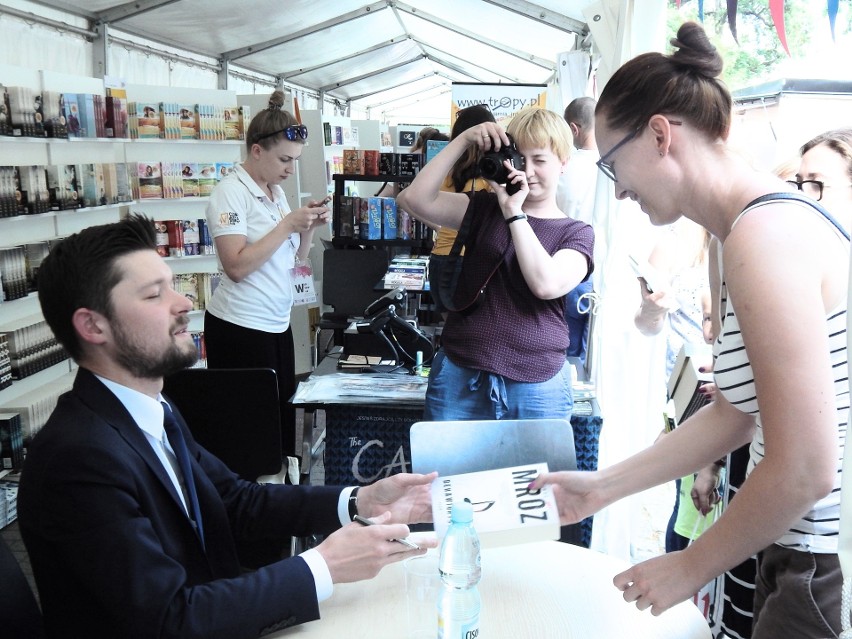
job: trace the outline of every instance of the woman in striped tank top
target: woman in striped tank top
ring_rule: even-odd
[[[651,447],[618,464],[595,472],[548,473],[532,485],[553,484],[564,524],[576,522],[623,497],[692,472],[751,441],[751,473],[721,518],[687,549],[646,560],[613,577],[625,600],[657,614],[695,594],[702,585],[754,554],[760,555],[753,639],[837,637],[840,627],[841,576],[837,556],[840,473],[849,404],[845,330],[849,255],[848,234],[776,176],[757,171],[726,146],[732,111],[731,96],[718,78],[723,62],[699,25],[687,22],[679,29],[672,54],[646,53],[624,64],[605,86],[596,110],[596,133],[603,154],[598,167],[614,181],[616,197],[636,200],[655,225],[671,224],[682,215],[702,225],[722,243],[722,331],[714,346],[717,399]],[[825,192],[849,187],[849,172],[844,179],[824,183]],[[835,213],[845,221],[852,207]]]

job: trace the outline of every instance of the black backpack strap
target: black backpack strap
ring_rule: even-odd
[[[750,202],[743,210],[746,210],[758,204],[769,201],[778,200],[793,200],[802,202],[810,206],[822,214],[829,222],[833,224],[846,239],[850,241],[850,235],[846,230],[824,207],[814,200],[797,192],[778,192],[764,195],[757,198]]]

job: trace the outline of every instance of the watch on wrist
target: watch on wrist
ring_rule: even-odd
[[[506,220],[507,225],[509,225],[516,221],[523,220],[528,220],[527,215],[522,213],[511,217],[507,219]]]
[[[348,514],[351,521],[354,521],[355,516],[358,514],[357,505],[357,497],[360,487],[355,487],[350,494],[348,500]]]

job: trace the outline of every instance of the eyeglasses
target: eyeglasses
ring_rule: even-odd
[[[831,185],[827,185],[823,182],[818,180],[787,180],[787,183],[796,187],[796,188],[807,196],[820,202],[823,196],[824,189],[833,187]],[[845,184],[841,187],[852,186],[852,184]]]
[[[308,128],[304,125],[291,125],[281,129],[256,137],[254,142],[257,142],[263,139],[279,134],[283,134],[289,141],[306,140],[308,136]]]
[[[616,183],[617,179],[612,162],[608,161],[617,150],[635,138],[641,133],[645,126],[645,124],[628,134],[597,161],[596,164],[602,173]],[[683,121],[667,120],[671,125],[682,125]]]
[[[823,181],[813,180],[804,180],[800,181],[794,180],[787,180],[787,183],[792,185],[807,196],[818,201],[822,200],[824,185]]]

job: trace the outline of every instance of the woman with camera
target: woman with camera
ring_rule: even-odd
[[[555,195],[559,177],[567,163],[572,143],[571,133],[561,116],[543,109],[529,109],[516,114],[506,132],[497,123],[486,122],[465,130],[423,168],[413,182],[397,198],[400,207],[428,224],[458,229],[464,240],[465,256],[442,335],[442,349],[432,362],[424,416],[425,420],[569,418],[573,403],[570,370],[565,354],[570,339],[564,317],[564,296],[593,272],[593,229],[584,223],[567,218],[556,206]],[[472,146],[485,154],[479,164],[493,191],[462,193],[441,191],[442,182],[457,160]]]

